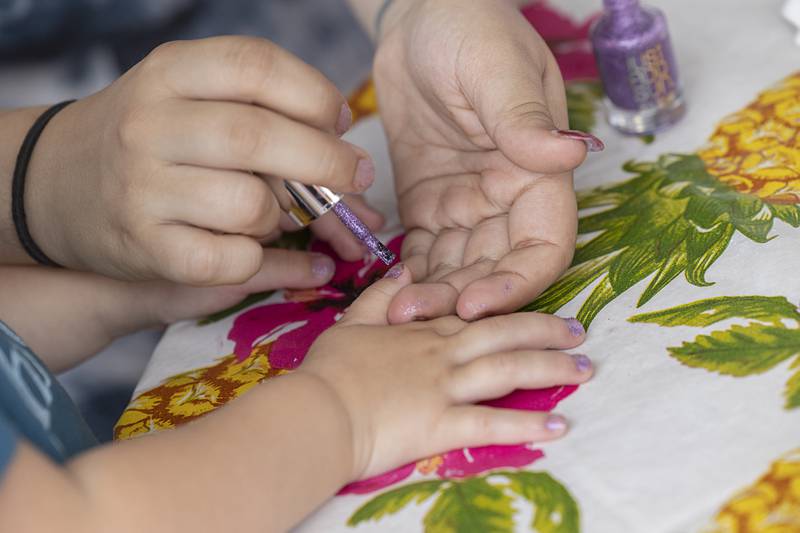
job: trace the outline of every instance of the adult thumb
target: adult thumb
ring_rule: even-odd
[[[475,93],[471,98],[479,119],[498,150],[516,165],[532,172],[547,174],[556,174],[571,171],[583,161],[588,151],[598,151],[603,149],[602,142],[590,134],[568,129],[568,124],[564,86],[554,60],[536,61],[524,50],[515,47],[506,54],[508,67],[501,70],[494,69],[495,75],[485,75],[474,86]],[[537,63],[547,64],[542,68],[535,68]]]

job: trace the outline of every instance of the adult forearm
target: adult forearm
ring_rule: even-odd
[[[352,475],[351,429],[337,397],[313,378],[301,375],[287,375],[259,386],[220,410],[186,427],[96,450],[77,459],[67,467],[93,516],[107,517],[103,531],[132,531],[166,532],[179,531],[286,531],[336,492]]]

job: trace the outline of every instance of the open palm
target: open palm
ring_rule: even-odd
[[[395,323],[455,313],[468,321],[485,315],[510,312],[531,300],[554,281],[568,266],[574,249],[577,218],[571,171],[584,159],[587,147],[598,150],[603,144],[578,132],[556,132],[568,127],[563,82],[555,62],[545,44],[512,3],[493,0],[421,0],[388,16],[375,61],[375,82],[394,167],[401,219],[408,232],[401,255],[419,283],[407,287],[396,296],[389,310],[389,320]]]

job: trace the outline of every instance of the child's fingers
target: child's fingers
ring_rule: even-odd
[[[335,272],[335,263],[331,258],[324,254],[293,250],[266,248],[263,253],[263,264],[260,270],[251,278],[247,281],[243,288],[249,293],[285,288],[292,288],[297,289],[318,287],[330,281]]]
[[[324,75],[292,54],[264,39],[240,36],[226,36],[199,40],[168,43],[158,48],[146,59],[144,64],[156,69],[166,82],[167,87],[182,97],[201,100],[237,101],[249,104],[254,103],[315,127],[340,135],[349,128],[352,118],[344,97]]]
[[[553,351],[512,351],[483,356],[453,370],[447,385],[451,398],[458,403],[469,403],[501,397],[517,389],[535,389],[561,385],[582,383],[591,377],[593,370],[591,362],[585,355],[574,355]]]
[[[450,407],[443,415],[434,436],[435,441],[440,449],[448,449],[496,444],[503,445],[546,441],[561,437],[567,430],[566,420],[561,416],[550,413],[469,405]]]
[[[400,289],[411,283],[411,276],[408,268],[402,263],[398,263],[388,270],[383,279],[377,281],[369,287],[355,300],[341,320],[339,324],[384,325],[388,325],[387,314],[389,304]]]
[[[568,349],[580,345],[585,338],[585,331],[582,325],[574,318],[565,319],[554,315],[530,312],[490,317],[471,323],[454,337],[457,348],[452,353],[458,362],[465,362],[480,356],[496,352],[523,349]]]

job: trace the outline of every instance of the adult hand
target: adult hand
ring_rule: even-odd
[[[374,69],[376,88],[393,161],[401,218],[408,232],[401,255],[419,283],[400,290],[389,311],[389,321],[396,323],[454,313],[469,321],[486,315],[510,312],[527,303],[558,278],[569,265],[575,245],[577,216],[571,171],[583,161],[587,150],[602,150],[602,143],[591,135],[569,131],[563,82],[557,64],[542,40],[512,2],[505,0],[394,0],[384,18]]]
[[[47,255],[65,266],[93,271],[122,279],[164,279],[197,285],[215,285],[243,282],[261,270],[264,257],[261,243],[279,230],[280,211],[276,195],[284,193],[277,177],[326,186],[345,194],[364,191],[374,180],[374,167],[366,152],[338,138],[350,126],[351,115],[343,95],[318,71],[266,40],[246,37],[221,37],[163,44],[109,87],[69,106],[55,116],[42,135],[29,168],[27,191],[28,219],[34,238]],[[335,218],[315,225],[343,256],[354,260],[364,254],[359,244]],[[383,221],[380,216],[358,200],[352,205],[373,229]]]

